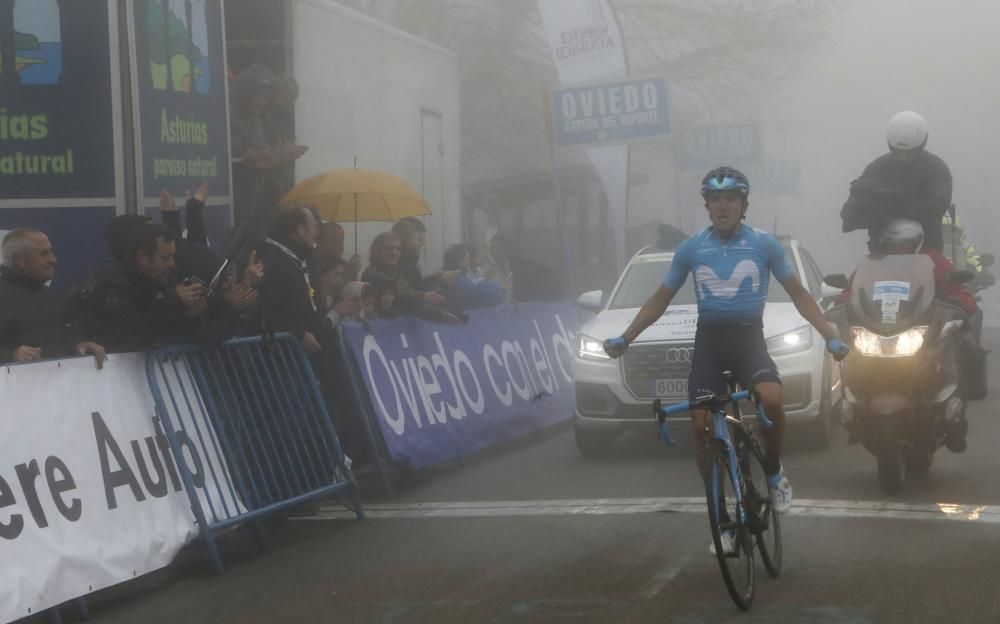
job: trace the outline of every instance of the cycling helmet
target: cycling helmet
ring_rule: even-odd
[[[731,167],[723,166],[714,169],[708,172],[703,179],[701,185],[701,193],[704,198],[710,193],[728,191],[737,191],[744,196],[749,195],[749,183],[747,177],[741,172]]]
[[[883,249],[890,253],[903,253],[895,250],[901,248],[907,249],[914,254],[921,252],[924,241],[924,232],[922,226],[916,221],[905,219],[897,219],[889,222],[883,229],[880,238]]]
[[[920,115],[911,111],[904,111],[895,115],[890,119],[887,131],[887,140],[891,150],[920,150],[926,145],[928,134],[928,126],[926,120]]]

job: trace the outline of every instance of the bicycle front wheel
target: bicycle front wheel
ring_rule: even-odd
[[[772,505],[763,462],[764,454],[761,444],[755,436],[746,436],[749,447],[742,455],[743,460],[743,472],[745,483],[745,507],[751,511],[750,524],[761,559],[771,577],[776,578],[781,575],[783,554],[781,534],[780,517]]]
[[[709,451],[710,476],[706,494],[708,503],[709,521],[717,559],[729,594],[739,608],[746,610],[751,607],[754,593],[755,571],[752,536],[748,523],[740,523],[742,502],[741,490],[738,481],[734,481],[729,469],[729,456],[724,448],[713,443]],[[726,552],[727,542],[733,546]]]

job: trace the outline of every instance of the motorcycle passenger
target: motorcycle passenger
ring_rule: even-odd
[[[662,316],[689,275],[693,275],[698,307],[698,322],[689,381],[689,396],[692,401],[708,394],[726,395],[728,391],[722,372],[731,370],[745,387],[752,386],[759,394],[767,414],[775,426],[763,433],[766,450],[765,465],[772,503],[779,513],[787,513],[792,501],[792,488],[780,461],[785,425],[781,380],[776,366],[767,351],[762,322],[771,272],[786,290],[800,313],[822,335],[830,352],[840,360],[850,351],[828,324],[812,296],[806,291],[786,258],[782,244],[774,236],[744,225],[748,204],[749,184],[745,175],[731,167],[720,167],[710,171],[702,181],[701,190],[712,225],[680,243],[665,281],[644,305],[623,335],[606,341],[605,350],[613,358],[621,357],[639,335]],[[706,483],[709,475],[704,446],[708,439],[709,411],[695,410],[692,414],[699,468]],[[728,553],[732,545],[732,536],[722,539]]]
[[[928,131],[926,119],[913,111],[904,111],[892,117],[887,130],[887,139],[890,152],[878,158],[867,166],[860,177],[851,183],[850,195],[841,212],[844,233],[867,228],[871,245],[888,222],[901,217],[920,222],[925,234],[925,249],[943,250],[942,219],[951,204],[952,190],[952,178],[949,168],[942,159],[926,150]]]
[[[925,242],[923,230],[919,223],[911,220],[898,219],[887,224],[879,238],[877,246],[877,255],[925,254],[933,260],[936,296],[961,308],[968,316],[970,320],[977,316],[978,308],[975,298],[968,290],[961,285],[950,282],[949,277],[955,270],[955,266],[940,251],[924,248]],[[948,449],[954,452],[963,452],[966,448],[967,422],[963,414],[948,431],[946,442]],[[966,353],[979,350],[970,332],[965,332],[959,342],[959,352]],[[843,291],[838,299],[838,303],[849,303],[854,275],[847,288]],[[857,432],[851,430],[851,439],[854,440]]]
[[[971,318],[977,314],[978,308],[975,298],[968,290],[961,285],[951,283],[948,276],[956,270],[949,259],[939,251],[925,248],[924,232],[920,224],[912,220],[904,219],[896,219],[887,224],[873,247],[875,251],[873,257],[885,255],[925,254],[933,261],[937,296],[960,306]],[[851,283],[838,298],[838,303],[849,303],[851,296]]]

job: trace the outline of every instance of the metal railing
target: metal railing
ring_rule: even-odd
[[[215,532],[250,522],[262,548],[263,540],[259,520],[266,516],[318,498],[345,496],[358,519],[364,518],[360,498],[310,362],[299,342],[285,333],[270,337],[240,338],[210,350],[185,345],[164,348],[147,354],[147,379],[177,468],[190,500],[198,529],[209,556],[220,574],[224,568],[215,542]]]

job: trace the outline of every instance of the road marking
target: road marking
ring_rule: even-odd
[[[639,590],[638,595],[641,599],[651,599],[660,594],[666,587],[691,561],[693,556],[689,554],[675,559],[659,571]]]
[[[672,497],[668,498],[576,499],[554,499],[511,501],[421,502],[412,503],[395,502],[364,504],[365,516],[371,518],[460,518],[528,516],[623,515],[657,513],[706,513],[705,500],[700,497]],[[809,517],[848,518],[873,518],[927,521],[955,521],[985,524],[1000,524],[1000,505],[963,505],[950,503],[914,504],[886,501],[860,501],[797,499],[788,514]],[[317,515],[297,518],[293,520],[313,521],[346,520],[356,518],[352,512],[341,507],[324,506]]]

